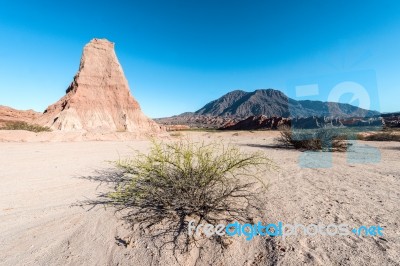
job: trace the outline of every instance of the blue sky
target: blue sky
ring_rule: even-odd
[[[134,96],[139,102],[144,112],[151,117],[162,117],[199,109],[208,102],[236,89],[248,91],[265,88],[276,88],[296,99],[296,93],[290,85],[299,80],[304,83],[320,83],[320,93],[311,98],[325,101],[332,88],[323,84],[326,76],[338,82],[351,80],[353,71],[355,80],[361,75],[367,76],[368,84],[363,84],[375,103],[372,107],[383,112],[400,111],[400,1],[255,1],[164,0],[153,1],[22,1],[0,1],[0,104],[20,109],[32,109],[42,111],[63,96],[78,68],[83,46],[93,38],[106,38],[116,43],[116,52],[127,78]],[[352,97],[344,95],[339,101],[348,102]]]

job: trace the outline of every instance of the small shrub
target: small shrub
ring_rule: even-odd
[[[324,151],[346,151],[349,145],[346,141],[346,137],[339,133],[337,130],[333,129],[322,128],[314,130],[306,130],[298,129],[282,128],[280,134],[280,136],[275,140],[280,144],[286,147],[294,147],[295,149],[299,149],[315,151],[321,150]]]
[[[244,153],[236,147],[219,143],[195,143],[185,140],[181,140],[170,144],[154,142],[148,154],[138,153],[134,158],[118,161],[117,165],[121,170],[123,174],[113,192],[107,194],[108,203],[124,213],[124,218],[133,225],[138,224],[144,228],[154,227],[163,229],[157,236],[170,237],[175,248],[187,250],[191,244],[196,242],[195,235],[189,235],[187,227],[189,220],[194,220],[198,223],[204,223],[217,224],[223,221],[244,221],[248,222],[252,220],[252,212],[260,207],[255,189],[261,186],[254,186],[259,182],[264,183],[259,179],[257,170],[263,170],[259,167],[272,165],[271,161],[261,153]]]
[[[173,132],[169,134],[171,135],[169,136],[174,137],[181,137],[184,135],[180,132]]]
[[[44,127],[39,125],[33,124],[29,124],[25,122],[8,122],[5,126],[0,128],[0,130],[23,130],[35,132],[48,132],[52,130],[48,127]]]
[[[358,135],[358,139],[366,141],[400,141],[400,135],[396,134],[392,132],[377,132],[379,133],[374,133],[370,135],[365,135],[367,136],[360,134]]]

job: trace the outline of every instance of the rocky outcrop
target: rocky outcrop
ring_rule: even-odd
[[[162,130],[160,126],[143,114],[138,103],[131,95],[128,84],[121,66],[114,51],[114,44],[105,39],[93,39],[84,47],[78,72],[74,77],[72,82],[66,91],[66,95],[57,102],[46,109],[43,115],[36,120],[37,123],[52,128],[53,130],[72,131],[107,132],[123,131],[132,132],[158,132]]]
[[[221,129],[228,130],[247,130],[268,129],[277,129],[281,126],[286,125],[290,125],[290,119],[286,118],[278,117],[269,117],[262,115],[258,116],[251,116],[246,119],[240,121],[236,123],[224,125]]]
[[[375,127],[383,127],[385,123],[384,122],[383,118],[379,117],[367,118],[341,118],[319,117],[314,116],[310,117],[302,118],[293,118],[273,117],[269,117],[261,115],[259,116],[251,116],[246,119],[240,121],[236,123],[225,125],[219,129],[226,130],[237,130],[278,129],[282,126],[287,126],[295,128],[310,129],[330,127],[364,127],[368,128]]]
[[[1,106],[0,104],[0,126],[2,126],[10,122],[22,122],[33,123],[31,122],[37,119],[41,116],[41,113],[36,112],[32,110],[28,110],[24,111],[22,110],[18,110],[5,106]]]
[[[240,120],[235,118],[218,116],[212,116],[194,115],[191,113],[187,113],[183,115],[155,119],[156,122],[165,126],[168,128],[172,125],[183,125],[187,126],[191,128],[201,128],[216,129],[224,126],[228,124],[234,124]]]
[[[385,125],[385,127],[392,128],[400,128],[400,112],[396,112],[398,113],[392,113],[382,114],[382,117],[384,121]]]

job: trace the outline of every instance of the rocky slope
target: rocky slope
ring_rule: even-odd
[[[164,125],[168,130],[172,130],[172,128],[179,128],[173,126],[180,126],[183,130],[185,126],[192,128],[203,128],[214,129],[222,127],[233,124],[241,120],[239,118],[229,117],[216,116],[196,115],[192,113],[187,113],[176,116],[168,117],[164,118],[160,118],[154,119],[157,123]]]
[[[228,130],[248,130],[269,129],[277,129],[281,126],[285,125],[290,126],[290,119],[288,118],[276,117],[269,117],[262,115],[258,115],[260,116],[251,116],[243,120],[239,121],[235,123],[230,123],[223,126],[219,129]]]
[[[359,108],[349,104],[315,101],[297,101],[288,97],[279,90],[268,89],[264,90],[257,90],[253,92],[246,92],[239,90],[233,91],[209,103],[194,113],[196,115],[221,116],[238,117],[243,119],[252,116],[264,115],[270,117],[302,117],[319,116],[348,117],[362,117],[380,115],[375,111],[371,111]]]
[[[40,117],[41,113],[36,112],[32,110],[18,110],[5,106],[0,105],[0,127],[10,122],[31,122],[39,117]]]
[[[388,128],[400,127],[400,116],[387,116],[383,117],[377,116],[368,118],[352,117],[339,118],[337,117],[324,117],[316,116],[292,118],[274,116],[270,117],[264,115],[252,116],[242,119],[235,117],[225,117],[198,115],[188,115],[182,116],[180,115],[167,118],[154,119],[159,123],[165,125],[167,128],[172,125],[188,126],[191,128],[204,128],[230,130],[246,130],[269,129],[277,129],[280,125],[285,125],[289,126],[293,125],[298,128],[340,127],[390,127]]]
[[[117,131],[140,132],[157,132],[161,130],[160,126],[145,116],[142,112],[138,103],[131,95],[128,84],[114,50],[114,43],[104,39],[94,39],[84,47],[78,72],[74,77],[72,82],[66,91],[66,95],[57,102],[47,108],[42,116],[35,120],[36,123],[49,127],[55,130],[72,131],[113,132]]]
[[[389,113],[383,114],[380,116],[384,119],[385,125],[386,127],[393,128],[400,128],[400,112],[395,112],[397,113]]]
[[[352,123],[351,118],[355,117],[359,124],[368,124],[368,121],[363,121],[362,117],[379,117],[379,112],[362,109],[348,104],[305,100],[303,101],[297,101],[288,97],[279,90],[269,89],[264,90],[257,90],[253,92],[246,92],[241,90],[237,90],[230,92],[215,100],[207,104],[196,112],[187,112],[177,116],[155,119],[158,123],[166,125],[185,125],[195,128],[212,128],[235,129],[243,129],[274,128],[277,120],[281,121],[289,121],[297,117],[309,127],[318,127],[318,121],[322,122],[327,119],[332,123],[337,119],[348,119],[344,122]],[[379,118],[378,120],[375,124],[380,122]]]
[[[370,127],[383,128],[385,125],[385,121],[382,117],[362,118],[342,118],[320,117],[313,116],[309,117],[295,118],[271,117],[262,115],[258,116],[251,116],[238,122],[224,125],[219,128],[225,130],[255,130],[260,129],[264,130],[269,129],[278,129],[282,126],[293,126],[294,128],[298,128],[311,129],[329,127],[357,127],[372,128]]]

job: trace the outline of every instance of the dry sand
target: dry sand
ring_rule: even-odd
[[[299,151],[275,148],[271,145],[277,132],[225,132],[221,133],[203,132],[185,133],[194,139],[215,139],[240,145],[243,150],[262,150],[281,168],[276,172],[266,172],[263,178],[269,185],[266,202],[261,202],[267,210],[261,215],[265,222],[275,222],[313,224],[345,223],[352,226],[369,225],[381,225],[384,229],[384,237],[348,236],[294,236],[283,239],[279,237],[258,237],[251,241],[235,238],[223,253],[210,249],[204,251],[199,259],[195,252],[179,258],[181,265],[300,265],[400,265],[400,233],[399,229],[400,207],[400,142],[362,142],[379,148],[383,159],[377,164],[349,164],[346,160],[346,153],[334,153],[333,167],[325,169],[301,169],[298,163]],[[73,205],[80,201],[94,197],[108,187],[80,177],[93,176],[110,167],[106,161],[128,156],[133,148],[145,151],[149,146],[149,141],[136,141],[7,142],[0,142],[0,265],[173,265],[178,264],[169,251],[158,256],[156,248],[137,232],[129,245],[125,247],[120,241],[129,237],[129,232],[121,220],[117,219],[111,209],[95,208],[91,210]],[[28,141],[35,141],[32,135]]]

